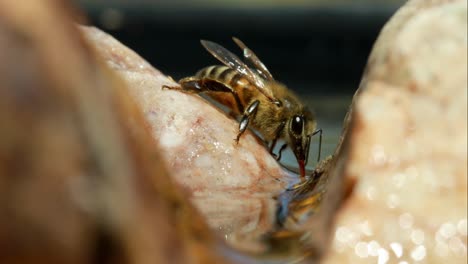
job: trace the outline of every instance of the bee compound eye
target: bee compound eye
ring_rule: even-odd
[[[304,118],[301,116],[296,115],[295,117],[294,115],[291,121],[291,131],[296,135],[301,135],[304,127]]]

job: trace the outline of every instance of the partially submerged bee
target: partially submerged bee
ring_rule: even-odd
[[[234,42],[242,49],[245,62],[241,61],[237,56],[218,44],[210,41],[202,40],[201,44],[216,58],[224,64],[206,67],[197,72],[195,76],[184,78],[179,81],[180,87],[163,86],[163,88],[179,90],[190,93],[205,93],[216,101],[230,108],[234,114],[241,115],[239,126],[239,131],[235,139],[237,143],[242,135],[249,126],[259,132],[265,141],[270,144],[269,149],[272,155],[278,139],[284,139],[286,143],[280,148],[277,159],[281,159],[281,153],[287,146],[291,148],[298,162],[301,177],[305,177],[305,166],[307,162],[311,137],[320,134],[318,160],[320,159],[322,130],[317,128],[315,116],[307,107],[303,105],[297,96],[284,85],[276,81],[266,67],[250,49],[237,38],[233,38]]]

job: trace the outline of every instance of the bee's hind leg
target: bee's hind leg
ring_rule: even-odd
[[[182,79],[179,82],[179,86],[175,86],[163,85],[161,89],[178,90],[188,93],[198,93],[203,92],[203,88],[199,79],[191,77],[186,78]]]
[[[238,143],[241,136],[245,131],[247,128],[250,121],[250,118],[254,116],[256,113],[258,108],[259,102],[259,100],[256,100],[253,102],[246,108],[239,124],[239,131],[235,140],[236,142],[237,143]]]
[[[239,112],[244,112],[244,108],[236,91],[229,87],[217,81],[205,78],[199,79],[195,77],[188,77],[180,80],[179,83],[180,86],[169,86],[165,85],[161,87],[164,89],[178,90],[183,92],[188,93],[196,94],[206,92],[220,92],[232,94],[235,100],[237,108]]]

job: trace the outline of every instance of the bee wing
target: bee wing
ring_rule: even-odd
[[[233,37],[233,41],[243,50],[243,55],[245,59],[260,75],[262,77],[267,80],[274,80],[273,76],[271,74],[267,68],[256,55],[253,51],[246,46],[241,40],[235,37]]]
[[[242,74],[252,82],[255,84],[256,88],[270,100],[276,104],[279,104],[279,101],[275,98],[270,90],[266,88],[265,81],[258,74],[254,72],[243,62],[234,54],[225,48],[218,44],[210,41],[201,40],[201,44],[216,58],[224,64]]]

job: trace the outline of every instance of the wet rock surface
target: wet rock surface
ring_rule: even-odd
[[[211,226],[216,230],[231,244],[237,247],[252,251],[261,250],[262,245],[254,242],[274,227],[276,220],[277,203],[275,198],[298,177],[288,173],[281,167],[258,139],[249,130],[242,136],[238,144],[234,141],[238,131],[238,122],[199,96],[165,89],[161,89],[163,85],[176,85],[166,76],[154,68],[137,55],[109,35],[95,28],[83,28],[82,30],[90,41],[97,49],[107,65],[125,79],[134,98],[143,111],[153,135],[161,148],[167,165],[177,182],[187,190],[187,194],[205,217]]]

